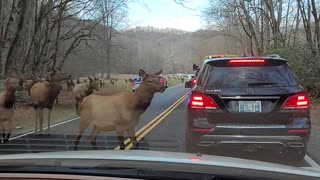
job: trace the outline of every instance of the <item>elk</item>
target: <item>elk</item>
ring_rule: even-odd
[[[113,86],[115,82],[114,79],[110,79],[110,82]]]
[[[15,98],[15,92],[23,90],[23,80],[19,78],[8,78],[4,80],[4,82],[5,90],[1,93],[0,94],[0,129],[2,133],[2,137],[1,142],[3,143],[7,143],[10,137],[11,133],[13,129],[12,124],[14,112]]]
[[[30,96],[30,91],[32,86],[36,83],[42,80],[39,78],[35,78],[37,79],[28,79],[24,81],[24,86],[23,84],[24,89],[28,91],[28,95]]]
[[[103,79],[99,80],[99,86],[102,87],[105,83]]]
[[[74,87],[72,93],[73,91],[73,96],[75,97],[76,103],[76,113],[78,114],[79,105],[85,97],[93,93],[94,90],[98,91],[99,89],[99,79],[97,78],[91,79],[93,78],[88,77],[90,81],[89,83],[84,83],[78,84],[75,86]]]
[[[35,130],[36,133],[38,130],[38,124],[39,122],[39,127],[41,132],[43,129],[43,110],[44,108],[48,108],[48,133],[50,130],[50,124],[51,112],[57,98],[61,90],[61,81],[69,79],[71,77],[66,75],[60,71],[51,70],[48,72],[48,76],[47,81],[42,82],[38,82],[32,86],[31,90],[30,91],[31,100],[36,113],[36,117]]]
[[[74,86],[73,81],[72,79],[69,79],[65,81],[66,87],[67,85],[67,90],[71,90]]]
[[[102,131],[116,131],[118,141],[121,150],[125,148],[123,132],[126,130],[132,142],[137,148],[138,144],[135,135],[134,127],[139,123],[140,117],[150,105],[154,95],[157,91],[161,93],[165,91],[165,87],[161,84],[159,75],[163,71],[159,71],[153,74],[147,74],[144,70],[140,69],[139,74],[143,79],[141,84],[134,93],[120,93],[109,96],[92,95],[85,97],[80,106],[80,121],[75,141],[75,150],[77,150],[82,134],[89,125],[93,123],[93,129],[91,133],[90,142],[95,149],[96,147],[96,136]]]
[[[81,83],[80,80],[79,76],[78,78],[75,78],[71,80],[72,86],[73,87],[76,85]]]

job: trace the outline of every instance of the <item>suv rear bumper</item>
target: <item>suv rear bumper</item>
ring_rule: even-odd
[[[298,136],[254,136],[232,135],[204,135],[200,137],[200,141],[197,145],[201,147],[210,147],[212,148],[220,146],[227,146],[234,147],[237,145],[244,145],[257,148],[270,146],[286,148],[305,148],[305,144],[304,139]]]

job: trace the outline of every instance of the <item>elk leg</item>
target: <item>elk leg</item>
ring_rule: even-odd
[[[39,120],[40,132],[44,131],[43,130],[43,117],[44,119],[43,114],[43,108],[39,108]]]
[[[90,121],[86,121],[81,118],[80,121],[78,132],[76,136],[75,143],[74,151],[75,150],[77,150],[78,149],[78,145],[80,140],[83,133],[90,123]]]
[[[39,115],[39,109],[37,108],[35,108],[35,112],[36,116],[35,121],[35,132],[36,134],[38,129]]]
[[[124,150],[125,148],[124,140],[123,131],[119,130],[121,131],[117,131],[117,137],[120,148],[120,150]]]
[[[79,115],[79,99],[76,99],[76,115]]]
[[[12,130],[12,120],[8,120],[8,124],[7,129],[8,130],[7,135],[8,136],[4,137],[4,143],[7,143],[9,140]]]
[[[131,142],[132,142],[134,147],[137,148],[138,148],[138,144],[137,140],[135,136],[135,132],[133,128],[129,128],[127,131],[128,134],[131,140]]]
[[[1,143],[4,143],[5,139],[5,134],[3,130],[2,136]]]
[[[50,126],[51,122],[50,124],[51,118],[51,114],[52,110],[50,107],[48,110],[48,127],[47,131],[49,135],[50,131]]]
[[[95,149],[97,149],[96,142],[97,135],[101,132],[101,129],[99,128],[95,125],[94,124],[93,129],[91,133],[90,142],[93,147],[93,149],[97,150]]]
[[[8,143],[11,133],[12,132],[9,132],[6,137],[5,137],[3,142],[6,143]]]

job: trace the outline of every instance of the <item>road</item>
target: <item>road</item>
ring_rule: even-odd
[[[135,128],[137,132],[136,134],[139,141],[139,149],[157,150],[164,151],[174,151],[185,152],[185,131],[186,127],[185,118],[185,113],[186,95],[189,89],[185,89],[182,84],[176,86],[169,88],[162,94],[156,94],[150,106],[142,116],[138,126]],[[50,130],[50,134],[40,134],[36,135],[31,132],[13,137],[8,144],[4,144],[0,145],[0,154],[15,153],[22,153],[56,151],[60,151],[73,150],[74,146],[73,147],[76,132],[78,127],[79,119],[77,118],[53,125]],[[98,149],[115,149],[118,144],[114,133],[101,133],[97,139],[97,143]],[[243,157],[233,154],[229,154],[228,156],[261,160],[266,161],[287,164],[287,162],[281,162],[276,159],[273,159],[266,156],[252,155],[249,156],[243,155]],[[89,127],[84,134],[79,145],[79,150],[91,150],[92,148],[88,142],[90,130],[92,130]],[[311,157],[318,157],[320,154],[310,154],[310,156],[306,156],[305,161],[299,164],[295,164],[295,166],[309,167],[308,166],[320,167]],[[128,142],[127,149],[131,147]]]

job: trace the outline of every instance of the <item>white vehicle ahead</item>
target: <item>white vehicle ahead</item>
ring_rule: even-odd
[[[193,80],[192,79],[196,76],[193,74],[189,74],[187,75],[188,79],[187,81]]]
[[[134,92],[140,85],[142,81],[142,78],[141,77],[137,77],[133,79],[132,86],[132,91]]]

